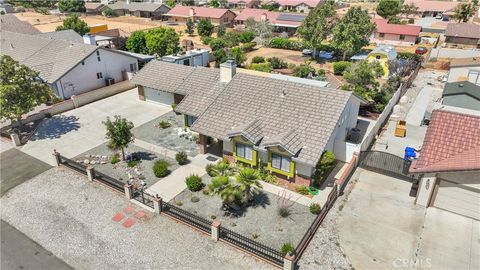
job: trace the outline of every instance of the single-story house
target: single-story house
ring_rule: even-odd
[[[290,13],[274,12],[263,9],[250,9],[246,8],[235,19],[235,23],[237,27],[243,27],[247,19],[252,18],[258,22],[263,21],[267,21],[273,25],[276,32],[286,32],[291,34],[295,33],[297,28],[302,24],[307,15],[299,13]]]
[[[271,0],[267,2],[269,3],[278,5],[280,11],[290,11],[304,13],[309,13],[310,10],[316,7],[321,3],[324,1],[320,0]]]
[[[472,83],[468,81],[461,81],[459,82],[446,83],[442,95],[442,104],[449,106],[457,107],[474,110],[480,111],[480,86]]]
[[[228,3],[228,8],[237,9],[252,8],[256,8],[260,6],[261,5],[261,1],[259,0],[228,0],[227,5]]]
[[[389,63],[389,61],[393,61],[397,58],[397,54],[396,50],[393,46],[385,45],[379,45],[373,50],[368,54],[367,59],[368,61],[373,62],[379,62],[382,67],[384,71],[384,78],[388,78],[390,74]]]
[[[31,35],[2,31],[0,36],[2,36],[0,49],[2,54],[9,55],[14,59],[40,73],[40,78],[49,85],[57,96],[63,99],[67,99],[74,95],[97,89],[113,83],[128,79],[128,74],[138,70],[137,58],[117,51],[86,44],[82,42],[75,42],[58,39],[54,39],[37,35]]]
[[[459,58],[457,59],[452,59],[450,63],[450,67],[447,80],[449,82],[465,81],[466,80],[480,86],[480,58]]]
[[[421,30],[420,26],[413,25],[391,24],[385,19],[374,19],[374,23],[376,24],[376,29],[371,40],[372,42],[379,43],[395,45],[406,45],[410,46],[416,43],[419,37]]]
[[[19,33],[28,34],[40,34],[41,32],[31,24],[26,21],[23,21],[19,19],[14,15],[10,14],[5,14],[7,15],[2,15],[0,18],[0,30],[2,31],[6,31]]]
[[[166,15],[170,21],[181,22],[187,22],[189,19],[195,22],[201,19],[209,19],[213,24],[218,25],[221,23],[229,27],[233,27],[233,22],[236,16],[236,14],[228,9],[218,8],[197,7],[193,6],[185,6],[177,5],[169,11]]]
[[[432,206],[475,219],[480,220],[480,114],[469,114],[443,110],[433,111],[418,158],[411,163],[410,173],[423,174],[417,193],[415,203],[422,206],[428,207]]]
[[[346,143],[345,141],[348,131],[356,126],[361,99],[351,92],[304,84],[297,82],[236,72],[235,61],[229,60],[217,69],[194,67],[156,61],[149,62],[132,80],[138,87],[140,100],[151,100],[166,106],[177,103],[175,111],[185,115],[185,123],[191,130],[200,134],[200,153],[215,153],[223,156],[232,162],[238,162],[255,167],[265,163],[267,169],[278,177],[303,185],[310,185],[315,166],[326,150],[332,151],[340,160],[345,161]]]
[[[443,14],[448,13],[452,13],[458,4],[458,2],[456,1],[443,1],[423,0],[405,0],[403,4],[414,4],[418,9],[417,8],[417,13],[422,17],[427,17],[431,16],[435,17],[439,14]]]
[[[137,17],[141,17],[155,19],[164,19],[165,14],[171,9],[167,6],[159,3],[141,2],[129,2],[131,1],[123,2],[119,1],[107,6],[114,11],[117,16],[132,15]]]
[[[480,48],[480,25],[473,23],[448,23],[447,28],[445,32],[445,42],[450,46],[455,45],[460,46],[475,47]]]
[[[106,8],[105,4],[98,2],[85,2],[85,7],[87,15],[88,14],[101,14],[104,9]]]

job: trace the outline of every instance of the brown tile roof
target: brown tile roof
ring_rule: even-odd
[[[446,29],[445,36],[460,37],[467,38],[480,39],[480,26],[479,24],[471,23],[448,23]]]
[[[480,169],[480,116],[477,116],[442,110],[434,110],[432,114],[429,126],[427,130],[423,145],[418,159],[413,162],[410,168],[411,173],[439,172],[450,171],[461,171],[476,170]]]

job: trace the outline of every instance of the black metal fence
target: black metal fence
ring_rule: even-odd
[[[86,169],[87,167],[83,164],[76,162],[65,157],[61,155],[58,155],[60,160],[60,163],[65,166],[76,171],[85,175],[87,175]]]
[[[239,247],[274,264],[281,266],[283,265],[283,257],[282,253],[278,250],[272,248],[262,244],[254,240],[244,236],[226,228],[220,227],[220,238],[227,242]]]
[[[125,192],[124,187],[124,183],[116,179],[109,176],[98,171],[94,171],[94,176],[93,174],[94,179],[95,179],[120,192],[124,193]]]
[[[378,151],[361,151],[359,159],[359,167],[360,167],[376,172],[394,177],[396,177],[409,181],[419,180],[417,175],[408,174],[408,171],[411,164],[411,160],[406,160],[401,157],[389,153]]]
[[[145,192],[143,188],[138,188],[140,189],[134,189],[133,192],[133,199],[151,208],[154,208],[154,201],[153,203],[154,197],[146,192]]]
[[[207,233],[211,233],[211,224],[213,222],[201,217],[193,214],[183,209],[177,207],[167,202],[162,202],[162,212],[163,212],[185,223],[201,230]]]

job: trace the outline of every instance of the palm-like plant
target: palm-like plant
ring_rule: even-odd
[[[211,183],[208,185],[208,189],[214,194],[219,195],[225,204],[234,208],[238,208],[238,207],[242,202],[242,192],[235,186],[231,184],[228,176],[218,176],[213,178]]]
[[[214,170],[217,175],[222,176],[230,176],[232,173],[232,169],[229,163],[223,161],[214,166]]]
[[[259,177],[255,169],[250,168],[246,168],[241,170],[240,170],[238,176],[237,174],[236,180],[239,185],[238,188],[242,193],[245,200],[245,202],[250,202],[252,199],[253,194],[259,190],[254,189],[254,187],[261,188],[262,188],[262,186],[259,180]]]

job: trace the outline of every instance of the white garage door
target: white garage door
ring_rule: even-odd
[[[480,220],[480,190],[470,187],[469,186],[441,180],[437,188],[438,188],[436,196],[434,199],[433,206],[462,215],[476,219]]]
[[[174,103],[174,95],[171,93],[169,93],[149,88],[145,88],[145,97],[146,101],[148,101],[163,105],[170,106]]]

